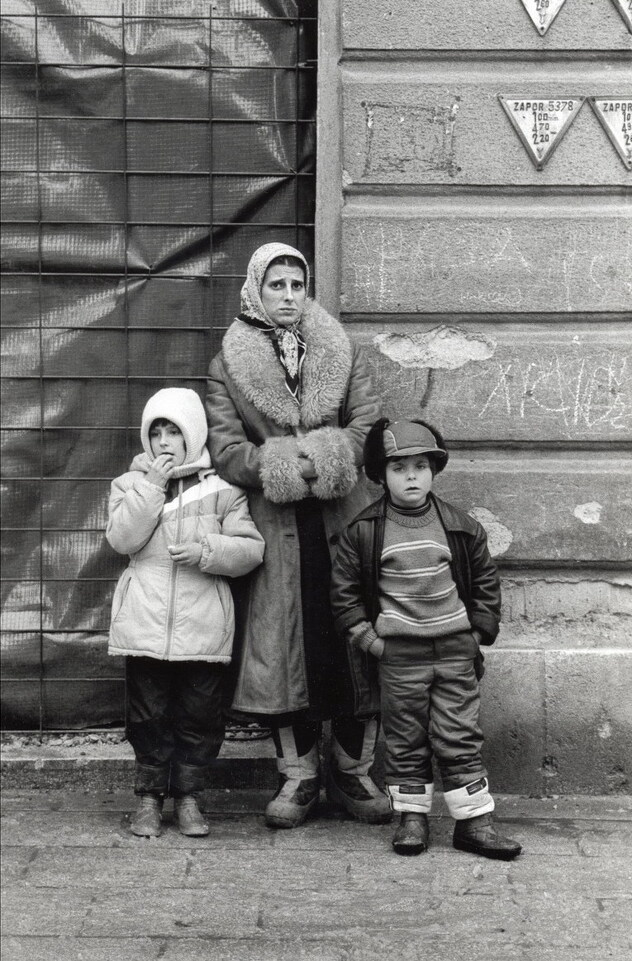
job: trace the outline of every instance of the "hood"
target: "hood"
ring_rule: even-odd
[[[142,413],[141,428],[141,440],[144,452],[150,463],[154,460],[149,437],[149,431],[152,423],[158,419],[166,419],[174,423],[183,434],[186,449],[185,460],[182,465],[174,469],[173,477],[182,477],[211,466],[210,455],[206,446],[208,431],[204,407],[196,392],[186,388],[166,388],[160,390],[149,399]],[[134,469],[149,469],[140,466],[135,463]],[[142,462],[142,456],[136,459]]]
[[[288,256],[296,258],[303,264],[305,272],[305,289],[308,290],[310,277],[308,264],[303,255],[297,249],[282,243],[268,243],[258,248],[253,254],[248,265],[246,279],[241,291],[241,309],[242,313],[271,325],[272,323],[265,310],[260,296],[265,274],[270,262],[279,257]]]

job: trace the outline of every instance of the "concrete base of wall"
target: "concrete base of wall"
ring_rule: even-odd
[[[89,791],[128,790],[134,781],[134,755],[129,743],[81,745],[77,747],[51,746],[44,740],[42,744],[25,747],[5,745],[2,752],[1,773],[3,787],[8,790],[69,788]],[[212,786],[216,789],[273,789],[276,785],[276,766],[273,742],[269,739],[248,743],[226,741],[213,767]]]

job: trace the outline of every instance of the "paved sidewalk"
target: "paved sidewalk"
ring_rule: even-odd
[[[365,827],[322,805],[319,816],[299,830],[274,832],[266,828],[261,815],[267,795],[254,791],[220,791],[207,794],[204,803],[212,818],[212,833],[207,839],[186,839],[178,833],[167,810],[165,830],[159,839],[137,839],[130,835],[127,822],[135,803],[131,792],[9,791],[3,799],[3,961],[319,961],[470,961],[595,961],[632,959],[632,798],[498,799],[497,814],[503,830],[523,843],[525,853],[513,862],[494,862],[453,850],[450,844],[452,824],[446,816],[431,818],[431,851],[414,859],[397,857],[390,847],[392,826]]]

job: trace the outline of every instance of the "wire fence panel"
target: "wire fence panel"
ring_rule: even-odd
[[[1,171],[3,248],[2,513],[2,726],[4,730],[59,731],[120,726],[124,720],[124,669],[121,660],[107,657],[107,633],[112,592],[125,561],[110,549],[103,536],[110,479],[126,470],[139,445],[140,414],[148,396],[164,385],[193,387],[203,397],[206,368],[239,306],[239,293],[249,256],[258,245],[275,239],[299,246],[312,261],[315,187],[316,0],[219,0],[174,4],[169,0],[65,0],[5,0],[2,15],[2,138]]]

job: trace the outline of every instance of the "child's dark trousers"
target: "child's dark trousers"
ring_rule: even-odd
[[[146,657],[135,656],[126,658],[127,696],[127,718],[126,733],[136,755],[135,793],[177,797],[199,793],[207,786],[210,762],[218,755],[223,741],[225,728],[222,707],[222,691],[225,665],[203,661],[167,661]]]

